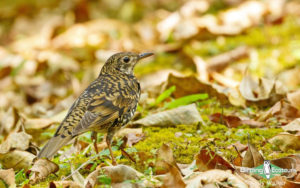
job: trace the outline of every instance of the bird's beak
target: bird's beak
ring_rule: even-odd
[[[139,60],[150,56],[154,55],[154,53],[148,52],[144,53],[142,53],[138,55],[138,58]]]

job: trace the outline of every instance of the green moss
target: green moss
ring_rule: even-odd
[[[270,71],[275,74],[289,67],[296,65],[299,61],[299,57],[297,51],[294,50],[298,48],[300,41],[300,35],[296,34],[300,32],[300,27],[295,17],[286,17],[282,24],[272,25],[261,25],[258,27],[254,27],[247,30],[242,34],[234,36],[223,36],[221,41],[219,36],[205,41],[193,41],[184,46],[184,52],[193,56],[196,54],[204,58],[209,58],[216,55],[233,49],[239,46],[245,45],[256,48],[259,63],[250,63],[249,67],[253,74],[260,76],[270,75]],[[236,62],[249,62],[251,59],[243,59]]]

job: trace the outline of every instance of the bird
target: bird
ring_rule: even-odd
[[[44,158],[51,159],[57,152],[60,148],[66,145],[74,138],[88,131],[92,131],[92,138],[94,141],[94,146],[97,153],[96,140],[98,132],[106,133],[106,141],[110,154],[113,165],[117,165],[111,147],[114,134],[128,123],[132,119],[137,107],[141,92],[140,84],[134,74],[134,66],[142,59],[154,55],[154,53],[148,52],[144,53],[124,52],[120,52],[109,57],[103,66],[97,78],[83,91],[70,108],[67,114],[57,129],[54,135],[38,153],[37,158]]]

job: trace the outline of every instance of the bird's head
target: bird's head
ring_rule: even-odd
[[[111,72],[111,71],[115,72],[115,71],[127,74],[133,74],[133,70],[138,61],[142,59],[153,55],[153,53],[139,53],[141,54],[130,52],[120,52],[122,53],[117,53],[113,55],[108,59],[103,67],[101,72],[104,73]]]

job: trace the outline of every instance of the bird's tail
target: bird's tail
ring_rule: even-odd
[[[49,159],[53,157],[61,147],[65,146],[69,142],[71,141],[73,137],[71,136],[64,137],[64,138],[60,136],[55,136],[57,137],[52,137],[48,142],[42,149],[38,154],[37,158],[45,158]]]

